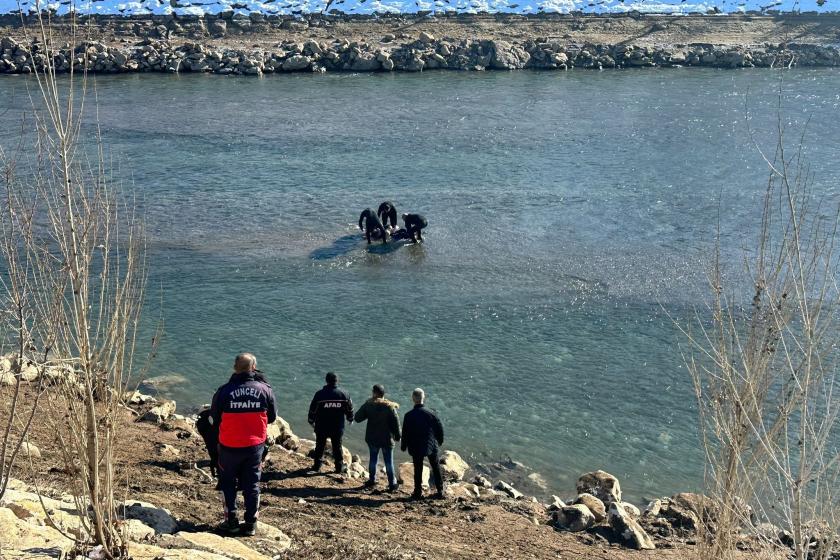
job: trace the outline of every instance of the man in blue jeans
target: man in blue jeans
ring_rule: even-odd
[[[382,452],[389,484],[388,491],[392,492],[397,489],[398,485],[394,470],[393,457],[394,442],[401,439],[399,419],[397,413],[398,404],[385,399],[385,388],[378,384],[373,386],[371,398],[365,402],[355,415],[355,422],[368,421],[366,428],[365,440],[369,447],[370,455],[369,469],[370,477],[364,486],[371,488],[375,486],[377,464],[380,451]]]

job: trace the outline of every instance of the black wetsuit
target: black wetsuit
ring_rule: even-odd
[[[389,222],[392,228],[397,228],[397,211],[395,206],[389,201],[385,201],[380,204],[378,209],[377,214],[383,225],[387,226]]]
[[[413,241],[423,241],[421,232],[423,228],[427,227],[428,223],[424,216],[417,214],[405,214],[403,219],[409,238]]]
[[[370,245],[372,236],[375,232],[379,232],[382,237],[383,244],[387,242],[387,232],[379,219],[373,211],[369,207],[360,214],[359,221],[359,229],[365,231],[365,235],[368,243]]]

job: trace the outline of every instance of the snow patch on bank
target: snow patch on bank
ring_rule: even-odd
[[[412,14],[422,11],[437,13],[508,13],[523,14],[583,12],[588,13],[620,13],[632,11],[669,14],[704,13],[716,9],[723,13],[764,10],[829,12],[837,9],[840,0],[827,0],[820,5],[816,0],[555,0],[139,0],[135,1],[105,0],[42,2],[38,4],[33,0],[0,0],[0,14],[17,12],[19,7],[26,11],[35,11],[37,4],[63,15],[73,10],[85,14],[130,15],[198,15],[231,12],[242,14],[261,13],[267,15],[295,15],[337,12],[348,14],[377,14],[400,13]]]

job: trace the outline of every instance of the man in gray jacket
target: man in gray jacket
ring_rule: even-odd
[[[398,404],[385,399],[385,391],[382,385],[377,384],[373,386],[371,399],[367,400],[356,413],[354,420],[358,422],[368,421],[366,428],[365,440],[369,447],[370,455],[369,469],[370,477],[365,486],[371,488],[375,486],[377,464],[380,451],[382,452],[389,484],[388,491],[395,491],[398,487],[397,479],[394,471],[393,454],[394,442],[399,441],[401,437],[399,419],[397,413]]]

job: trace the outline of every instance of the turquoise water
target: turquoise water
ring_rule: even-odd
[[[359,404],[378,381],[407,409],[411,389],[422,385],[445,423],[448,444],[474,463],[512,457],[541,473],[555,492],[569,494],[579,473],[599,467],[618,475],[630,500],[698,487],[703,473],[690,380],[681,360],[680,339],[668,315],[689,319],[702,291],[703,265],[713,242],[720,200],[723,239],[733,262],[753,230],[767,173],[747,130],[748,121],[758,146],[770,150],[781,78],[785,121],[796,131],[811,117],[806,142],[817,193],[836,197],[840,163],[840,74],[836,70],[720,71],[694,69],[563,73],[425,73],[421,75],[294,75],[247,79],[194,76],[120,76],[97,80],[101,124],[123,174],[142,199],[151,235],[150,323],[161,305],[166,330],[151,375],[184,378],[162,388],[185,408],[203,404],[226,377],[236,352],[252,350],[273,382],[282,414],[304,436],[307,404],[328,370],[335,370]],[[430,221],[424,246],[367,249],[354,226],[361,209],[392,199],[400,211],[422,212]],[[10,146],[21,110],[28,105],[24,77],[2,77],[0,93],[0,143]],[[363,428],[350,428],[347,444],[361,451]]]

